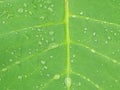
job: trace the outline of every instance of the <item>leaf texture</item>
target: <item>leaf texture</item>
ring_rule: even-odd
[[[120,34],[120,0],[0,0],[0,90],[119,90],[120,88]]]

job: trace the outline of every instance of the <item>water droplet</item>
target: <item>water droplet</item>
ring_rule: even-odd
[[[53,12],[53,9],[49,7],[48,10],[52,12]]]
[[[37,29],[40,33],[41,29],[40,28]]]
[[[41,59],[41,64],[43,64],[43,66],[46,62],[42,60]]]
[[[15,64],[20,64],[20,61],[16,61]]]
[[[11,52],[12,55],[14,55],[14,52]]]
[[[79,81],[78,86],[81,86],[81,82],[80,83]]]
[[[45,39],[46,43],[47,43],[50,41],[46,40]]]
[[[76,15],[72,15],[73,19],[74,18],[78,17]]]
[[[71,78],[70,77],[66,77],[65,79],[65,83],[66,87],[71,87]]]
[[[93,36],[97,35],[96,34],[96,32],[93,32]]]
[[[39,35],[34,35],[37,37],[39,37]]]
[[[54,41],[54,38],[51,38],[51,41]]]
[[[97,42],[99,40],[95,39],[94,41]]]
[[[38,84],[36,87],[35,85],[35,88],[39,88]]]
[[[77,57],[75,56],[77,55],[73,54],[73,58]]]
[[[43,7],[42,3],[41,5],[40,3],[40,7]]]
[[[33,12],[29,11],[29,14],[32,15],[32,13]]]
[[[5,21],[2,21],[3,24],[5,24]]]
[[[91,49],[91,52],[93,53],[97,52],[93,49]]]
[[[83,15],[83,12],[81,10],[80,15]]]
[[[87,30],[86,26],[84,29],[85,30]]]
[[[43,16],[41,16],[40,19],[44,20],[46,18]]]
[[[25,75],[23,76],[26,78],[29,76]]]
[[[14,60],[10,59],[9,58],[9,62],[12,62]]]
[[[118,81],[119,80],[115,80],[116,84]]]
[[[53,31],[50,31],[49,34],[50,35],[52,36],[54,33]]]
[[[44,39],[42,36],[41,40],[43,41]]]
[[[24,9],[23,8],[19,8],[18,11],[18,13],[23,13]]]
[[[51,49],[59,46],[57,45],[59,44],[52,43],[49,45],[50,50]]]
[[[25,7],[27,7],[27,4],[25,3],[22,5]]]
[[[118,35],[116,34],[118,33],[114,33],[114,36]]]
[[[113,87],[113,85],[110,85],[110,87]]]
[[[55,74],[57,75],[54,75],[54,79],[56,80],[60,79],[60,75],[59,74]]]
[[[40,45],[42,45],[42,42],[40,41],[37,43]]]
[[[28,52],[28,54],[32,54],[32,52]]]
[[[51,74],[46,74],[47,77],[51,76],[49,75]]]
[[[72,59],[71,62],[72,63],[75,61]]]
[[[53,58],[52,54],[50,57],[51,58]]]
[[[9,70],[6,68],[4,68],[0,71],[4,71],[2,72]]]
[[[111,38],[109,35],[108,37],[109,41]]]
[[[21,80],[22,78],[21,74],[20,76],[19,74],[18,79]]]
[[[108,44],[108,41],[105,41],[105,44]]]
[[[48,67],[46,66],[44,66],[44,69],[48,69]]]

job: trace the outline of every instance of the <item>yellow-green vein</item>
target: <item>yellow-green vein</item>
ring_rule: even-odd
[[[65,0],[65,23],[66,37],[66,52],[67,56],[66,54],[66,60],[67,66],[66,71],[67,77],[65,79],[65,84],[67,88],[67,90],[70,90],[71,84],[70,71],[71,71],[70,66],[70,38],[69,25],[69,4],[68,0]]]

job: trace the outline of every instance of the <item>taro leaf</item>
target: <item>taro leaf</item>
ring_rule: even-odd
[[[120,88],[120,26],[120,0],[0,0],[0,90],[119,90]]]

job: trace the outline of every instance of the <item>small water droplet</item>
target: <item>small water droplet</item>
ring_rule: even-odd
[[[42,45],[42,42],[40,41],[37,43],[40,45]]]
[[[26,78],[29,76],[25,75],[23,76]]]
[[[46,62],[42,60],[41,63],[42,64],[44,65]]]
[[[16,61],[15,64],[20,64],[20,61]]]
[[[81,82],[80,83],[79,81],[78,86],[81,86]]]
[[[75,62],[73,61],[75,60],[71,59],[71,63]]]
[[[116,84],[118,81],[119,80],[115,80]]]
[[[43,41],[44,39],[42,36],[41,40]]]
[[[19,81],[20,80],[23,78],[20,74],[18,77]]]
[[[80,15],[83,15],[83,12],[81,10]]]
[[[48,10],[51,12],[53,12],[53,9],[49,7]]]
[[[31,16],[33,14],[30,10],[29,13]]]
[[[18,11],[18,13],[23,13],[24,11],[24,9],[23,8],[19,8]]]
[[[84,29],[85,30],[87,30],[86,26]]]
[[[12,62],[13,60],[14,59],[9,59],[9,62]]]
[[[97,52],[93,49],[91,49],[91,52],[93,53]]]
[[[114,36],[118,35],[116,34],[118,33],[114,33]]]
[[[54,75],[54,79],[56,80],[60,79],[60,75],[59,74],[55,74],[57,75]]]
[[[14,55],[14,52],[11,52],[12,55]]]
[[[39,35],[34,35],[37,37],[39,37]]]
[[[108,44],[108,41],[105,41],[105,44]]]
[[[37,29],[40,33],[41,29],[40,28]]]
[[[95,39],[94,41],[97,42],[99,40]]]
[[[25,7],[27,7],[27,4],[25,3],[22,5]]]
[[[36,87],[35,85],[35,88],[39,88],[38,84]]]
[[[53,31],[50,31],[49,34],[50,35],[52,36],[54,33]]]
[[[40,3],[40,7],[43,7],[42,3],[41,5]]]
[[[54,41],[54,38],[51,38],[51,41]]]
[[[73,54],[73,58],[77,57],[75,56],[77,55]]]
[[[33,52],[29,52],[27,53],[31,55],[32,53]]]
[[[93,32],[93,36],[97,35],[96,34],[96,32]]]
[[[0,71],[4,71],[2,72],[9,70],[6,68],[4,68]]]
[[[3,24],[5,24],[5,21],[2,21]]]
[[[40,19],[44,20],[46,18],[44,16],[40,16]]]
[[[49,45],[50,50],[51,49],[59,46],[57,45],[59,44],[52,43]]]
[[[48,69],[48,67],[46,66],[44,66],[44,69]]]
[[[50,57],[51,58],[53,58],[52,54]]]
[[[49,75],[51,74],[46,74],[47,77],[51,76]]]
[[[109,41],[111,38],[109,35],[108,37]]]

